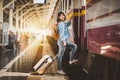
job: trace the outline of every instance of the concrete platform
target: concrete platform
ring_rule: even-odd
[[[66,75],[52,74],[36,75],[30,75],[30,73],[26,73],[14,72],[4,72],[0,74],[1,76],[0,75],[0,80],[68,80],[68,77]]]
[[[53,74],[55,75],[51,74],[53,75],[49,74],[45,74],[47,75],[29,75],[27,78],[27,80],[68,80],[67,76],[63,75]]]

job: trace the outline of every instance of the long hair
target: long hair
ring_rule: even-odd
[[[66,19],[66,17],[64,13],[63,12],[59,12],[57,16],[57,22],[63,21],[60,19],[59,18],[62,13],[65,17],[64,22]]]

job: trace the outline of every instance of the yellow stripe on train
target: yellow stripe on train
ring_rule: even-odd
[[[86,14],[86,10],[82,10],[81,12],[74,12],[74,16],[81,16]]]

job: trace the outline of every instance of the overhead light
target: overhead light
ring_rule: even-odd
[[[33,3],[36,4],[42,4],[46,3],[46,0],[33,0]]]

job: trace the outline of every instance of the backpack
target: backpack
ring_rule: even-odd
[[[54,40],[58,40],[59,36],[58,28],[58,24],[54,24],[53,27],[53,36]]]

